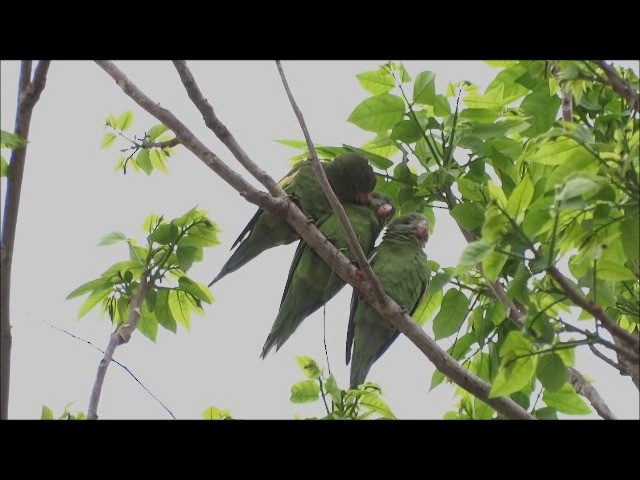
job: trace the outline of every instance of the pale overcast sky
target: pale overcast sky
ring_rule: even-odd
[[[98,66],[88,61],[56,61],[51,64],[47,85],[33,115],[13,261],[12,304],[13,343],[10,418],[38,418],[43,403],[59,414],[68,402],[75,402],[71,409],[85,411],[101,354],[86,344],[50,328],[43,320],[105,348],[112,327],[95,310],[77,322],[77,312],[84,298],[64,301],[68,292],[97,276],[113,263],[129,257],[125,246],[97,247],[100,237],[116,229],[144,241],[141,223],[151,211],[172,219],[198,204],[222,228],[221,245],[205,251],[205,261],[194,265],[190,276],[207,285],[229,256],[230,245],[256,210],[182,146],[168,162],[169,175],[112,172],[119,155],[118,149],[100,150],[105,115],[132,109],[136,117],[131,132],[141,133],[158,122],[135,105]],[[205,307],[206,317],[193,316],[191,334],[180,328],[177,335],[160,328],[156,345],[136,331],[130,343],[117,349],[115,358],[127,365],[180,419],[198,418],[208,405],[231,409],[233,417],[250,419],[324,415],[321,402],[296,406],[289,401],[291,385],[303,378],[294,357],[307,354],[325,365],[321,311],[309,317],[280,351],[260,361],[259,354],[276,314],[295,245],[273,248],[211,288],[216,301]],[[287,173],[293,150],[273,140],[303,138],[287,100],[274,61],[201,61],[188,62],[204,94],[247,153],[277,180]],[[290,85],[316,143],[360,145],[372,136],[345,121],[354,107],[367,96],[354,75],[378,67],[382,61],[283,61]],[[455,406],[454,389],[446,384],[428,392],[434,366],[402,335],[370,371],[369,379],[383,386],[385,400],[399,418],[439,419]],[[224,161],[243,174],[242,167],[206,127],[187,95],[171,62],[129,61],[116,63],[149,96],[171,110]],[[171,418],[121,367],[109,367],[98,412],[101,418]],[[577,367],[591,378],[612,409],[620,418],[638,418],[638,392],[630,381],[586,351],[577,350]],[[331,368],[343,389],[348,384],[348,367],[344,365],[344,349],[351,288],[347,287],[327,305],[327,341]],[[428,69],[436,73],[437,90],[443,92],[449,81],[468,80],[485,87],[498,71],[479,61],[405,61],[411,76]],[[444,266],[455,266],[465,243],[451,217],[436,210],[436,229],[425,249],[429,257]],[[1,126],[13,132],[19,62],[1,62]],[[2,208],[6,183],[2,180]]]

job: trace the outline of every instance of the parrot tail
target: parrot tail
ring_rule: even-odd
[[[373,362],[368,361],[364,361],[364,362],[360,359],[353,357],[352,362],[350,373],[350,389],[355,389],[365,381]]]

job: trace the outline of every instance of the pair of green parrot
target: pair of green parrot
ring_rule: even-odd
[[[428,238],[429,225],[425,217],[418,213],[397,218],[389,227],[382,242],[371,259],[371,265],[389,295],[413,313],[425,292],[429,277],[426,254],[422,251]],[[321,258],[302,240],[293,258],[278,314],[263,348],[262,359],[274,347],[278,350],[305,319],[338,293],[345,284]],[[376,239],[395,211],[392,199],[373,190],[375,178],[372,168],[363,157],[351,153],[337,156],[333,161],[322,164],[330,184],[343,206],[365,255],[372,252]],[[364,382],[371,366],[386,350],[398,335],[398,331],[365,302],[359,302],[355,291],[352,300],[347,341],[347,364],[350,359],[352,350],[351,384],[352,388]],[[356,258],[348,248],[346,237],[319,184],[309,162],[305,161],[297,165],[279,184],[308,216],[314,219],[317,228],[352,261]],[[267,249],[292,242],[299,238],[296,232],[282,219],[259,209],[233,245],[238,247],[210,285],[236,270]]]

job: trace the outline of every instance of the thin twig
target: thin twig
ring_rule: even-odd
[[[0,246],[0,419],[7,419],[9,398],[11,349],[12,344],[10,314],[10,293],[12,260],[22,183],[27,150],[27,143],[22,147],[12,150],[10,160],[6,186],[5,201]],[[17,104],[14,130],[15,134],[26,141],[28,140],[31,120],[33,110],[46,84],[46,78],[51,61],[38,61],[31,81],[32,61],[22,61],[18,86],[18,100]]]
[[[170,409],[157,397],[139,380],[127,366],[121,363],[114,358],[112,358],[111,361],[118,365],[126,371],[148,394],[166,410],[173,419],[177,419],[176,418]],[[88,344],[96,350],[104,354],[106,352],[95,345],[90,341],[83,338],[77,336],[64,329],[57,327],[50,323],[44,320],[40,320],[44,323],[53,329],[66,334],[75,339]]]
[[[153,148],[157,148],[161,149],[174,147],[180,144],[179,140],[176,138],[175,138],[161,142],[154,142],[144,139],[140,144],[141,147],[147,149]],[[135,144],[137,142],[131,142]]]

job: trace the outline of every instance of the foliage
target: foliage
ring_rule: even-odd
[[[210,406],[203,411],[202,415],[202,419],[207,420],[232,420],[233,418],[230,414],[231,410],[222,410],[214,406]]]
[[[109,131],[104,134],[101,144],[101,148],[106,149],[112,147],[119,137],[131,146],[120,149],[121,155],[115,167],[115,172],[122,170],[125,175],[129,166],[137,173],[141,170],[150,176],[154,169],[168,174],[166,163],[174,151],[170,142],[175,137],[167,132],[168,128],[161,124],[153,126],[140,137],[134,136],[132,140],[123,133],[133,125],[134,116],[132,111],[126,111],[117,118],[112,114],[107,115],[104,128]]]
[[[298,403],[316,402],[322,399],[327,414],[319,419],[332,420],[360,420],[372,418],[379,419],[395,419],[395,416],[389,407],[382,399],[382,389],[376,384],[367,382],[355,389],[341,390],[332,374],[326,375],[324,371],[315,360],[307,356],[298,356],[296,360],[300,368],[307,378],[293,385],[291,389],[291,403]],[[314,417],[310,419],[318,419],[318,417]]]
[[[86,415],[82,412],[78,412],[75,414],[71,413],[69,409],[73,403],[73,401],[65,405],[64,412],[56,420],[86,420]],[[56,419],[52,410],[47,406],[43,404],[40,419],[43,420],[54,420]]]
[[[26,146],[28,142],[24,139],[12,133],[8,132],[4,130],[0,130],[0,148],[2,149],[6,148],[7,149],[14,150]],[[0,154],[0,177],[7,177],[9,173],[9,165],[5,158]]]
[[[599,305],[624,329],[638,334],[640,279],[639,254],[639,120],[623,98],[614,92],[593,61],[499,61],[499,73],[483,92],[469,81],[450,84],[439,94],[434,72],[418,72],[413,80],[400,64],[388,62],[376,70],[358,74],[358,81],[371,95],[356,106],[347,120],[375,136],[359,147],[379,170],[376,190],[392,197],[402,214],[419,211],[434,219],[432,207],[446,208],[470,241],[456,266],[431,268],[434,275],[426,297],[413,316],[420,325],[434,317],[433,330],[437,340],[456,337],[449,352],[471,371],[492,384],[492,396],[508,395],[539,418],[554,418],[557,412],[582,415],[589,410],[566,380],[566,366],[573,365],[573,351],[576,347],[609,348],[591,314],[582,310],[577,324],[569,309],[575,305],[548,274],[549,267],[557,266],[588,299]],[[496,418],[495,411],[459,388],[458,412],[449,412],[445,418]],[[504,307],[490,292],[491,282],[496,282],[525,314],[523,330],[510,321]],[[561,96],[563,89],[573,100],[572,122],[561,121]],[[632,70],[618,69],[620,76],[638,90],[638,77]],[[337,147],[320,147],[326,157],[357,147],[344,145]],[[446,379],[439,371],[432,378],[432,389]],[[288,145],[305,150],[306,146],[289,141]],[[398,154],[400,161],[389,160]]]
[[[103,313],[107,313],[112,323],[119,325],[128,319],[130,301],[139,287],[142,276],[147,276],[151,286],[144,300],[137,329],[150,339],[155,341],[159,325],[175,333],[179,323],[189,331],[192,311],[203,316],[202,302],[211,303],[214,299],[207,287],[185,275],[194,263],[203,259],[203,248],[217,245],[219,228],[206,216],[207,212],[193,208],[183,215],[168,222],[162,217],[152,213],[143,223],[142,228],[148,233],[145,246],[140,246],[136,240],[118,232],[113,232],[102,238],[99,245],[126,244],[129,252],[129,259],[115,263],[98,278],[85,283],[71,292],[66,299],[89,295],[78,312],[78,319],[99,304]]]

